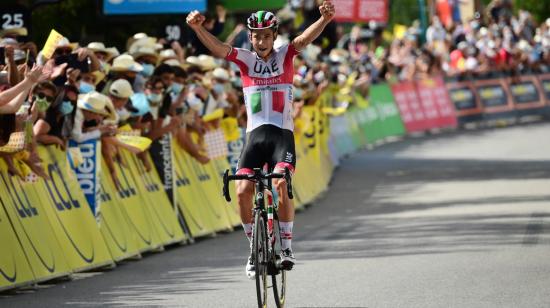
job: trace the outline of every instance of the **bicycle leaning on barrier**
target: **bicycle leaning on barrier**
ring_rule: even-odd
[[[285,174],[279,173],[266,172],[259,168],[255,168],[252,173],[245,174],[229,175],[229,170],[225,171],[223,179],[223,193],[225,198],[229,203],[231,200],[229,190],[229,181],[236,180],[248,180],[255,183],[255,206],[253,212],[253,220],[254,224],[252,238],[251,249],[252,253],[251,255],[252,261],[255,265],[255,276],[258,306],[261,307],[267,307],[267,297],[268,289],[272,288],[277,307],[283,307],[286,299],[286,271],[291,269],[293,264],[286,264],[281,261],[280,253],[282,245],[282,239],[277,212],[278,209],[277,202],[274,203],[272,190],[272,179],[285,179],[289,198],[293,200],[291,177],[289,169],[285,168]],[[268,275],[271,276],[272,286],[268,285]]]

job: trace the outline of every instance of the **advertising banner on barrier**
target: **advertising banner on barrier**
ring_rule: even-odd
[[[375,106],[382,121],[382,128],[384,137],[395,136],[402,136],[405,132],[405,128],[402,121],[391,90],[388,84],[384,83],[385,84],[378,84],[371,86],[370,93],[370,98],[369,102]]]
[[[245,144],[246,130],[245,128],[238,128],[239,136],[237,140],[227,142],[228,153],[227,158],[229,164],[231,168],[233,173],[236,173],[238,167],[238,163],[240,156]]]
[[[97,140],[90,140],[82,143],[78,143],[73,140],[69,140],[69,149],[74,148],[79,148],[81,155],[82,163],[73,166],[77,179],[91,209],[93,214],[97,217],[100,210],[99,187],[99,175],[101,163],[100,164],[101,143]]]
[[[454,109],[443,80],[440,76],[434,78],[430,78],[417,81],[417,91],[424,110],[425,115],[430,119],[432,114],[437,117],[434,119],[436,127],[442,128],[443,127],[456,127],[457,123],[456,114],[454,113]]]
[[[513,103],[516,110],[539,109],[545,106],[545,101],[542,93],[542,89],[535,75],[531,75],[529,76],[519,76],[516,78],[509,78],[505,81],[507,81]]]
[[[391,87],[395,100],[400,112],[403,123],[409,133],[413,132],[424,131],[430,128],[423,109],[416,91],[415,83],[411,82],[400,82],[392,85]]]
[[[456,82],[457,81],[446,82],[446,86],[451,100],[454,106],[456,115],[459,117],[473,117],[481,116],[482,110],[478,97],[472,82],[468,81]]]
[[[513,110],[512,103],[503,80],[501,79],[489,79],[485,80],[475,80],[475,88],[479,96],[482,107],[485,114],[508,112]]]
[[[543,74],[538,76],[541,86],[541,90],[543,91],[545,100],[547,105],[550,105],[550,74]]]
[[[172,205],[174,205],[174,171],[173,160],[172,137],[170,134],[165,134],[164,136],[154,141],[153,142],[149,150],[153,162],[162,182],[165,191]]]
[[[0,255],[0,291],[9,288],[33,283],[35,279],[32,271],[15,232],[3,207],[5,204],[0,195],[0,200],[2,200],[2,205],[0,205],[0,240],[2,252]]]

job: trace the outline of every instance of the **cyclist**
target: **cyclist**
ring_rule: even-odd
[[[293,173],[295,169],[296,160],[293,130],[292,104],[293,100],[292,87],[294,73],[293,68],[293,58],[305,47],[317,38],[334,16],[335,10],[331,0],[325,0],[319,7],[321,17],[291,42],[276,49],[273,48],[277,33],[279,21],[273,13],[265,11],[255,12],[246,20],[253,51],[233,47],[220,41],[201,25],[206,18],[197,11],[191,12],[186,18],[187,23],[197,35],[201,42],[211,51],[212,55],[233,62],[239,66],[243,85],[244,99],[248,116],[246,144],[240,156],[237,174],[253,173],[253,168],[262,168],[265,162],[274,167],[274,171],[283,173],[286,167]],[[294,204],[288,197],[285,179],[276,179],[273,184],[279,195],[279,217],[282,241],[281,254],[281,264],[287,269],[291,269],[295,262],[291,244],[294,215]],[[244,180],[236,182],[236,187],[241,219],[246,235],[251,242],[253,226],[252,203],[254,195],[254,183]],[[255,273],[255,267],[250,256],[246,265],[246,275],[253,280]]]

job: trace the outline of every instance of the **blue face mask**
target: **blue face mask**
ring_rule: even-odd
[[[213,91],[218,94],[222,94],[224,92],[225,88],[223,84],[218,83],[213,86]]]
[[[294,98],[298,100],[301,100],[303,97],[303,90],[300,88],[295,88],[294,91]]]
[[[146,77],[148,77],[152,76],[155,68],[153,65],[149,64],[142,64],[143,68],[143,70],[139,73],[142,75]]]
[[[86,94],[95,90],[95,86],[86,82],[82,81],[80,81],[80,84],[79,89],[80,93],[85,94]]]
[[[150,93],[152,94],[148,94],[147,97],[150,102],[156,104],[160,103],[162,99],[162,95],[155,93]]]
[[[178,83],[174,82],[173,82],[171,86],[171,89],[173,93],[177,94],[181,93],[181,92],[183,89],[183,84]]]
[[[69,101],[63,101],[59,106],[59,111],[60,111],[62,115],[66,115],[71,114],[74,109],[74,105]]]

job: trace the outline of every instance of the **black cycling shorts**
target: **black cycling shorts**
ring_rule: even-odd
[[[296,161],[294,135],[292,131],[280,128],[274,125],[266,124],[256,128],[249,133],[247,133],[245,145],[241,153],[238,164],[239,174],[249,172],[255,168],[262,168],[266,162],[270,168],[287,167],[293,174],[296,166]]]

